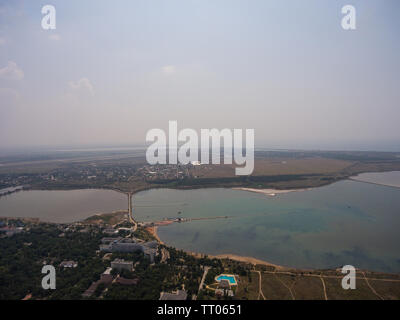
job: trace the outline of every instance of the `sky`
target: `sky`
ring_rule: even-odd
[[[255,147],[301,149],[400,151],[400,92],[399,87],[400,61],[399,56],[400,4],[399,0],[307,0],[145,0],[141,1],[73,0],[64,1],[52,0],[0,0],[0,148],[45,146],[144,145],[147,131],[154,128],[167,129],[169,120],[178,120],[178,129],[225,128],[255,129]],[[348,3],[356,8],[356,30],[345,30],[341,27],[342,7]],[[56,30],[43,30],[41,24],[43,6],[49,4],[56,7]]]

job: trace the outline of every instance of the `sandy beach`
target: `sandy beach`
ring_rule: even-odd
[[[278,265],[262,260],[252,257],[241,256],[234,254],[221,254],[217,255],[205,254],[195,252],[184,250],[187,254],[189,254],[197,258],[202,258],[205,256],[212,259],[214,258],[217,259],[227,259],[248,263],[255,265],[263,265],[267,266],[274,267],[278,270],[288,270],[292,268],[290,268]]]
[[[296,192],[312,190],[312,188],[294,189],[283,190],[275,189],[262,189],[248,188],[239,187],[235,188],[231,188],[234,190],[238,190],[251,192],[258,193],[270,196],[272,197],[277,195],[279,194],[283,194],[292,192]]]
[[[275,267],[277,270],[281,270],[288,269],[288,268],[274,264],[258,259],[251,257],[240,256],[233,254],[222,254],[218,255],[214,255],[216,256],[209,255],[209,257],[212,257],[220,259],[229,259],[242,262],[250,263],[255,265],[256,264],[262,265],[271,266]]]
[[[158,227],[157,226],[154,226],[150,227],[146,227],[146,230],[153,236],[154,236],[159,243],[165,245],[165,243],[161,241],[161,240],[158,235],[157,232]]]

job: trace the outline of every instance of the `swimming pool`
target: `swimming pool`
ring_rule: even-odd
[[[237,283],[234,275],[230,275],[222,274],[216,277],[216,281],[219,282],[222,280],[228,280],[231,286],[232,285],[236,285]]]

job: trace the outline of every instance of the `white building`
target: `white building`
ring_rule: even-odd
[[[63,261],[62,263],[61,261],[60,267],[67,268],[76,268],[78,265],[78,263],[74,261]]]

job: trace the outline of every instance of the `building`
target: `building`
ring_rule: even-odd
[[[230,288],[230,282],[228,280],[224,279],[220,280],[218,287],[220,289],[226,290],[225,289],[229,290]]]
[[[108,253],[116,252],[129,253],[133,252],[140,251],[150,258],[151,263],[154,263],[154,259],[157,252],[158,244],[156,241],[153,241],[141,243],[138,242],[134,239],[120,239],[120,240],[112,242],[108,244],[100,244],[100,251]]]
[[[233,290],[217,289],[215,291],[215,296],[220,297],[228,296],[229,297],[234,297],[234,293]]]
[[[126,261],[123,259],[115,259],[115,260],[111,262],[111,268],[119,271],[123,270],[132,271],[133,269],[133,262],[131,261]]]
[[[216,289],[215,292],[214,291],[216,297],[223,297],[224,295],[224,290],[222,289]]]
[[[61,262],[59,266],[65,268],[76,268],[78,265],[78,263],[74,261],[65,261]]]
[[[103,233],[110,234],[108,235],[113,235],[118,234],[118,230],[111,228],[107,228],[103,230]]]
[[[111,273],[112,269],[113,268],[109,267],[101,274],[100,279],[101,281],[105,283],[111,283],[113,279],[113,277]]]
[[[0,233],[6,233],[4,234],[8,237],[14,236],[12,235],[17,234],[23,232],[23,227],[14,227],[7,226],[0,228]]]
[[[101,243],[104,244],[109,244],[113,242],[118,242],[122,240],[122,237],[105,237],[101,239]]]
[[[116,283],[123,285],[137,285],[139,283],[139,279],[138,278],[130,279],[125,278],[121,277],[119,277],[116,279]]]
[[[161,292],[160,295],[160,299],[158,300],[185,300],[187,299],[187,295],[186,291],[182,290],[179,290],[175,291],[171,292],[173,293]]]
[[[101,274],[100,279],[100,280],[93,282],[90,286],[82,295],[83,297],[88,298],[92,296],[96,290],[98,286],[102,283],[106,286],[108,286],[112,283],[113,279],[113,277],[111,274],[111,268],[108,268]]]

